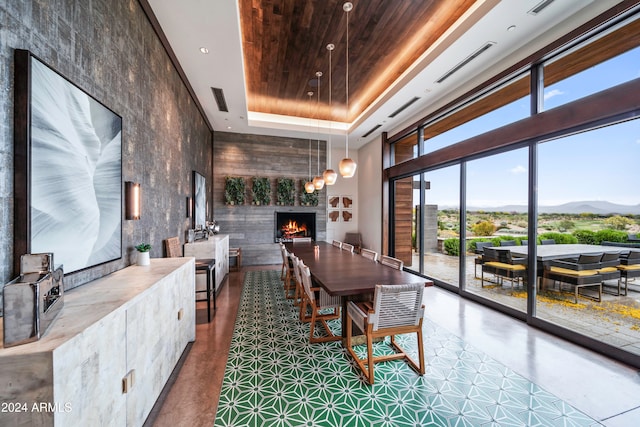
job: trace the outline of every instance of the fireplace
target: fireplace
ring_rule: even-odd
[[[281,242],[293,242],[296,238],[311,237],[315,242],[316,236],[316,212],[275,212],[275,227],[274,234],[276,243]]]

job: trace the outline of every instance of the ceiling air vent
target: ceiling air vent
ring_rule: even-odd
[[[543,0],[535,6],[530,10],[527,13],[535,16],[548,6],[556,0]]]
[[[213,92],[213,95],[217,104],[219,111],[224,112],[228,112],[228,109],[223,90],[220,88],[211,88]]]
[[[362,138],[366,138],[367,137],[382,126],[381,124],[378,124],[376,125],[363,135],[362,134]]]
[[[486,51],[491,47],[497,43],[495,42],[489,41],[458,64],[439,78],[435,83],[441,83],[463,67]]]
[[[421,98],[417,97],[414,97],[409,101],[396,110],[387,117],[393,118],[407,108]]]

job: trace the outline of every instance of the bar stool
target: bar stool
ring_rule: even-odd
[[[195,259],[195,266],[196,274],[206,274],[206,290],[197,290],[194,292],[199,293],[206,292],[207,310],[208,323],[211,321],[211,294],[213,294],[213,306],[214,310],[217,309],[216,302],[216,291],[214,286],[215,282],[215,259]],[[205,299],[196,299],[196,301],[205,301]]]

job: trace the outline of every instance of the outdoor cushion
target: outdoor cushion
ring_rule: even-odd
[[[490,261],[492,262],[487,262],[483,265],[499,268],[511,270],[525,270],[527,266],[516,264],[511,264],[494,261]]]
[[[619,265],[618,264],[617,269],[622,270],[627,270],[625,271],[632,270],[640,270],[640,264],[635,264],[631,265]]]
[[[558,267],[551,267],[550,270],[551,272],[568,276],[579,277],[593,276],[598,274],[598,270],[575,270]]]
[[[605,273],[610,273],[618,271],[619,270],[615,267],[606,267],[604,268],[599,269],[596,271],[600,274]]]

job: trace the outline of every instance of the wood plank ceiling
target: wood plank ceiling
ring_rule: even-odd
[[[474,0],[353,0],[353,9],[349,14],[349,114],[346,116],[346,31],[347,19],[342,0],[240,0],[240,14],[248,105],[249,111],[351,122],[359,115],[474,4]],[[332,54],[332,108],[329,107],[329,53],[326,47],[330,42],[336,46]],[[317,105],[317,81],[315,75],[317,71],[323,72],[320,83],[320,101]],[[307,91],[314,91],[313,100],[308,100]]]

